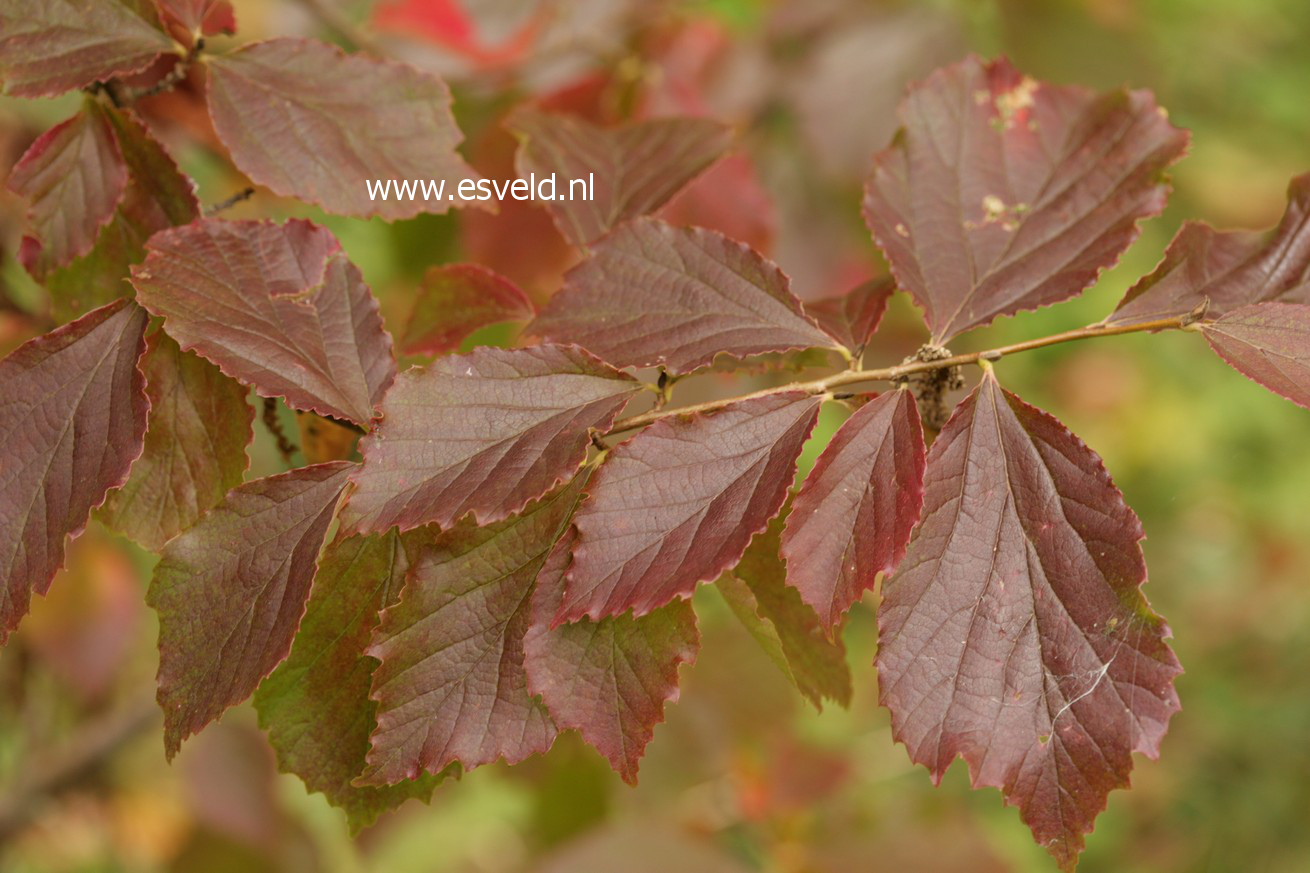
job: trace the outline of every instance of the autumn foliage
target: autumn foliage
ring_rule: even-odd
[[[0,77],[8,94],[33,98],[84,89],[83,107],[33,142],[7,183],[31,204],[22,265],[50,291],[59,325],[0,361],[0,634],[9,635],[63,565],[65,545],[94,518],[160,556],[147,599],[160,616],[158,690],[167,753],[251,695],[281,766],[346,810],[355,829],[465,769],[547,753],[560,730],[576,730],[629,782],[699,644],[691,594],[713,584],[807,700],[847,703],[852,685],[841,637],[852,604],[879,591],[877,682],[898,742],[937,779],[961,756],[976,786],[998,787],[1061,867],[1072,868],[1111,790],[1127,786],[1135,752],[1154,758],[1179,702],[1169,628],[1145,600],[1141,525],[1094,451],[1056,419],[1004,388],[1004,357],[1045,344],[1139,331],[1192,331],[1252,381],[1310,408],[1310,176],[1292,181],[1285,220],[1268,235],[1185,225],[1162,260],[1100,324],[1010,347],[953,356],[945,347],[966,331],[1083,293],[1166,204],[1168,170],[1189,143],[1148,92],[1038,83],[1004,61],[967,57],[910,88],[891,144],[875,143],[862,214],[890,270],[838,297],[802,303],[781,268],[751,246],[665,205],[733,149],[733,131],[706,118],[656,117],[615,127],[534,105],[507,114],[518,174],[595,175],[596,199],[545,204],[578,262],[544,303],[484,265],[432,264],[394,338],[364,277],[327,228],[306,220],[258,221],[205,216],[187,179],[131,104],[187,78],[201,83],[215,142],[257,189],[317,206],[331,214],[401,220],[463,203],[369,198],[365,178],[477,179],[463,157],[446,84],[411,65],[310,40],[277,38],[211,54],[202,38],[237,26],[223,0],[0,0]],[[351,436],[339,457],[248,480],[253,393],[340,424]],[[677,406],[677,383],[711,370],[809,367],[819,372],[752,393]],[[877,331],[892,292],[906,292],[923,312],[931,339],[911,360],[879,362]],[[854,409],[799,484],[796,464],[825,402]],[[476,330],[510,321],[523,329],[513,347],[459,348]],[[942,391],[975,363],[982,377],[951,412]]]

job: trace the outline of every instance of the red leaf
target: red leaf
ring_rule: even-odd
[[[254,387],[262,396],[284,396],[292,407],[366,424],[372,419],[375,406],[396,375],[390,337],[384,332],[378,305],[359,273],[328,230],[299,219],[280,225],[269,222],[232,222],[210,219],[155,235],[149,242],[146,262],[132,271],[140,303],[166,320],[165,328],[182,346],[214,362],[227,374]]]
[[[102,502],[107,491],[122,484],[142,449],[148,406],[144,378],[137,365],[145,349],[146,312],[125,300],[97,309],[78,320],[25,343],[0,362],[0,502],[0,645],[28,610],[32,591],[44,595],[63,560],[66,541],[84,530],[91,510]]]
[[[121,2],[100,0],[3,0],[0,4],[0,76],[7,94],[24,97],[52,96],[117,76],[142,70],[162,54],[175,50],[172,40]]]
[[[91,250],[101,230],[113,217],[127,185],[128,172],[112,126],[104,114],[92,108],[81,112],[51,129],[36,140],[14,167],[8,182],[9,189],[30,200],[29,220],[41,245],[43,258],[52,266],[61,266]]]
[[[230,492],[221,504],[164,547],[147,595],[147,602],[158,611],[160,619],[158,700],[165,716],[165,752],[171,760],[183,741],[251,694],[257,685],[287,656],[301,620],[323,542],[351,464],[334,461],[248,482]]]
[[[656,219],[642,218],[623,225],[595,245],[590,258],[567,274],[564,287],[555,295],[527,331],[555,341],[577,343],[615,366],[663,366],[674,374],[686,373],[712,362],[719,353],[739,358],[764,353],[817,347],[832,348],[837,344],[818,328],[789,290],[787,277],[773,264],[743,245],[710,231],[674,227]]]
[[[1278,302],[1268,302],[1237,308],[1212,323],[1201,325],[1201,329],[1214,350],[1235,369],[1270,390],[1306,408],[1310,408],[1310,305]]]
[[[451,206],[465,203],[453,195],[461,180],[479,178],[455,150],[463,138],[450,112],[450,93],[441,78],[397,62],[344,53],[332,46],[309,40],[281,38],[248,45],[209,60],[209,105],[216,132],[229,151],[235,164],[255,182],[277,193],[320,205],[328,212],[361,217],[380,216],[388,220],[411,218],[422,213],[445,213]],[[445,180],[448,197],[376,200],[370,197],[367,180]]]
[[[602,128],[580,118],[525,109],[515,112],[505,123],[521,140],[515,165],[521,178],[555,176],[557,192],[572,195],[571,181],[588,180],[590,198],[545,200],[562,234],[576,245],[588,244],[626,220],[653,212],[726,152],[732,136],[729,127],[704,119],[679,118],[644,121],[613,129]]]
[[[827,698],[846,708],[851,703],[852,685],[844,646],[839,637],[834,639],[814,609],[804,603],[796,590],[787,584],[787,569],[779,550],[786,512],[785,508],[783,514],[773,519],[764,533],[756,535],[737,565],[718,579],[716,585],[733,611],[770,658],[805,697],[818,709],[822,709],[822,699]]]
[[[864,282],[846,294],[804,303],[804,310],[824,331],[858,356],[878,330],[895,286],[890,279],[880,278]]]
[[[679,597],[688,598],[699,582],[713,580],[738,561],[750,541],[781,508],[794,477],[797,457],[817,418],[821,400],[802,392],[785,392],[736,402],[714,413],[662,419],[615,448],[587,486],[588,497],[574,519],[579,535],[557,622],[618,615],[631,608],[639,617]]]
[[[653,735],[654,726],[663,720],[665,703],[678,699],[678,665],[694,662],[699,646],[695,615],[689,602],[675,602],[640,617],[626,615],[548,627],[560,606],[565,574],[576,535],[571,528],[551,553],[539,575],[532,601],[532,624],[523,643],[529,692],[541,696],[558,727],[577,730],[585,740],[599,751],[627,783],[635,784],[640,760]]]
[[[369,697],[371,678],[378,662],[364,653],[381,610],[396,604],[410,563],[409,552],[427,539],[423,531],[404,538],[393,532],[379,537],[352,537],[334,542],[325,549],[300,628],[287,659],[255,690],[254,699],[261,727],[267,730],[281,770],[299,775],[309,790],[322,792],[330,803],[344,809],[353,832],[372,824],[380,814],[415,796],[426,802],[441,779],[428,775],[389,787],[357,786],[352,782],[364,767],[371,734],[376,725],[376,705]]]
[[[128,278],[130,266],[145,258],[145,243],[154,232],[193,221],[201,214],[191,180],[181,173],[169,155],[132,113],[92,103],[84,111],[102,116],[111,126],[129,172],[127,187],[109,224],[101,230],[90,253],[53,272],[44,254],[33,257],[24,265],[49,290],[55,316],[61,320],[74,318],[98,306],[133,293]]]
[[[399,345],[405,354],[437,355],[457,350],[462,341],[479,329],[502,321],[527,321],[535,315],[535,308],[521,289],[494,272],[475,264],[436,265],[428,270],[418,291]]]
[[[681,226],[696,226],[719,232],[732,239],[741,241],[758,252],[768,253],[772,250],[777,231],[776,209],[770,194],[764,187],[752,160],[745,154],[730,154],[713,165],[674,196],[657,214],[670,224]]]
[[[1244,305],[1276,300],[1292,303],[1310,303],[1310,173],[1294,178],[1288,187],[1289,204],[1278,226],[1266,234],[1247,231],[1217,231],[1201,222],[1186,222],[1169,246],[1160,265],[1130,289],[1106,323],[1131,324],[1187,315],[1207,300],[1205,311],[1211,317],[1218,317]]]
[[[1147,574],[1140,549],[1141,527],[1095,454],[1055,419],[1003,391],[989,372],[974,393],[962,402],[933,445],[928,459],[924,515],[897,574],[883,586],[878,667],[882,702],[891,710],[894,737],[939,780],[957,755],[967,760],[974,785],[1000,787],[1042,844],[1065,869],[1071,869],[1111,789],[1127,786],[1134,751],[1154,757],[1178,701],[1172,682],[1181,669],[1165,641],[1170,631],[1140,593]]]
[[[891,573],[902,558],[922,505],[925,456],[923,437],[916,402],[910,390],[898,390],[878,396],[855,412],[836,433],[799,491],[782,537],[781,551],[788,564],[788,582],[817,613],[825,628],[832,628],[863,593],[874,586],[878,573]]]
[[[875,156],[875,169],[867,184],[864,208],[867,223],[888,258],[897,281],[923,308],[936,343],[1005,315],[1062,301],[1080,293],[1137,238],[1137,221],[1160,212],[1168,194],[1162,171],[1184,153],[1189,136],[1169,123],[1148,92],[1116,90],[1099,95],[1079,87],[1048,85],[1023,76],[1005,60],[988,62],[973,57],[937,72],[911,90],[899,110],[903,126],[890,147]]]
[[[198,34],[204,36],[213,36],[219,34],[234,34],[236,29],[235,13],[229,0],[155,0],[162,22],[181,30],[184,35]]]
[[[382,421],[360,444],[364,464],[354,477],[355,489],[343,511],[343,525],[351,532],[384,531],[396,525],[405,530],[432,523],[444,528],[471,512],[480,525],[506,518],[572,476],[585,458],[591,429],[605,430],[641,384],[573,347],[545,345],[521,349],[480,348],[467,355],[438,358],[430,367],[403,372],[381,405]]]
[[[423,771],[436,772],[456,761],[468,769],[503,758],[511,765],[550,748],[557,731],[545,707],[528,693],[522,642],[529,626],[531,593],[545,561],[567,526],[579,499],[581,477],[515,516],[483,528],[466,521],[437,536],[420,551],[408,575],[399,603],[384,612],[368,653],[382,661],[373,676],[372,697],[380,704],[367,767],[360,779],[363,784],[390,784]]]
[[[223,375],[213,364],[183,350],[159,329],[148,340],[148,351],[142,363],[150,409],[143,453],[133,466],[126,484],[110,494],[97,516],[103,523],[152,551],[158,552],[169,539],[195,524],[204,513],[220,503],[229,490],[241,484],[249,462],[245,451],[252,438],[253,409],[248,405],[246,388]]]

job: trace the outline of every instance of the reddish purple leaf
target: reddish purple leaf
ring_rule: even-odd
[[[1002,390],[989,371],[976,391],[962,402],[933,445],[928,458],[924,515],[897,573],[883,587],[878,665],[882,701],[891,710],[894,737],[939,780],[957,755],[967,760],[974,786],[997,786],[1063,868],[1071,869],[1111,789],[1127,786],[1134,751],[1154,757],[1178,702],[1172,680],[1182,671],[1167,644],[1168,626],[1149,607],[1140,590],[1147,574],[1139,545],[1142,529],[1097,456],[1055,419]]]
[[[426,273],[417,294],[399,345],[405,354],[436,355],[456,351],[464,339],[481,328],[504,321],[528,321],[535,315],[535,308],[524,292],[508,280],[493,271],[475,264],[451,264],[431,267]]]
[[[142,364],[150,407],[143,452],[123,487],[111,493],[97,516],[104,524],[157,553],[169,539],[195,524],[205,512],[219,504],[230,489],[240,485],[249,462],[245,451],[252,438],[253,409],[248,405],[246,388],[221,373],[214,365],[191,353],[184,352],[159,329],[148,340],[148,352]]]
[[[315,203],[331,213],[398,220],[424,213],[443,213],[465,202],[454,197],[461,180],[479,178],[455,150],[463,138],[450,112],[451,98],[445,83],[436,76],[398,62],[345,53],[333,46],[310,40],[282,38],[252,44],[209,60],[208,99],[215,130],[237,165],[253,181],[281,195]],[[430,198],[370,197],[368,181],[445,181],[445,194]]]
[[[846,294],[804,303],[804,310],[827,334],[835,339],[857,356],[863,351],[878,329],[896,285],[889,279],[881,278],[864,282]]]
[[[384,331],[376,299],[329,231],[304,220],[292,220],[283,225],[266,222],[232,222],[210,219],[155,235],[149,240],[147,261],[132,272],[140,303],[166,320],[166,329],[184,349],[192,350],[218,365],[223,372],[253,387],[262,395],[283,397],[295,408],[367,424],[396,373],[390,338]]]
[[[572,476],[585,458],[592,429],[605,430],[641,384],[573,347],[546,345],[519,349],[480,348],[467,355],[439,358],[427,368],[403,372],[382,404],[382,422],[360,444],[364,464],[353,478],[356,487],[343,511],[343,525],[352,532],[378,532],[397,525],[406,530],[433,522],[444,528],[471,512],[480,525],[506,518]]]
[[[96,307],[133,293],[128,279],[130,266],[145,258],[145,243],[155,232],[191,222],[201,215],[192,181],[180,172],[170,156],[131,112],[91,103],[84,111],[102,116],[111,126],[129,172],[128,184],[109,224],[101,230],[90,253],[53,272],[47,254],[30,252],[24,266],[50,291],[54,313],[60,320],[76,317]]]
[[[156,0],[161,19],[167,24],[175,25],[185,33],[202,36],[213,36],[219,34],[233,34],[236,30],[236,22],[234,10],[229,0]]]
[[[617,367],[662,365],[674,375],[689,372],[712,362],[719,353],[740,358],[770,352],[819,347],[833,348],[837,345],[804,312],[780,269],[747,247],[712,231],[674,227],[656,219],[642,218],[623,225],[595,245],[590,258],[567,274],[564,285],[527,330],[550,340],[580,345]]]
[[[559,728],[577,730],[585,741],[597,749],[628,784],[635,784],[640,760],[653,735],[655,725],[664,719],[664,704],[678,699],[678,665],[693,662],[700,647],[695,615],[689,602],[677,601],[641,617],[626,615],[548,627],[560,606],[565,574],[576,535],[572,528],[552,551],[539,575],[532,601],[533,622],[523,642],[529,692],[541,696]]]
[[[14,167],[8,182],[9,189],[30,201],[29,220],[45,259],[54,266],[61,266],[91,250],[101,230],[113,217],[125,190],[128,176],[125,163],[110,121],[104,113],[90,107],[48,131],[36,140]]]
[[[368,653],[382,661],[373,676],[372,697],[379,702],[376,728],[361,784],[384,785],[459,763],[470,769],[502,758],[513,764],[549,749],[557,731],[543,703],[528,693],[522,644],[531,619],[530,603],[534,585],[548,555],[567,527],[579,498],[582,476],[514,516],[489,526],[477,527],[469,519],[438,535],[419,552],[408,575],[399,603],[384,612]]]
[[[852,686],[845,648],[839,637],[833,638],[815,610],[804,603],[796,590],[787,584],[787,567],[780,553],[780,543],[786,509],[770,522],[765,532],[756,535],[737,565],[718,579],[716,585],[735,614],[769,657],[800,692],[818,709],[822,709],[822,699],[827,698],[845,707],[850,705]]]
[[[122,484],[142,449],[148,406],[144,378],[137,365],[145,350],[146,312],[125,300],[95,310],[79,320],[26,343],[0,362],[0,511],[0,645],[28,610],[32,591],[44,596],[56,571],[62,566],[66,541],[84,530],[91,510],[102,502],[107,491]]]
[[[1310,408],[1310,305],[1278,302],[1267,302],[1235,309],[1214,322],[1201,325],[1201,329],[1212,347],[1227,363],[1252,380],[1306,408]]]
[[[550,114],[522,109],[511,116],[506,125],[521,138],[515,164],[521,178],[541,180],[553,176],[560,199],[544,201],[561,233],[575,245],[587,245],[628,219],[654,212],[727,151],[733,134],[725,125],[705,119],[674,118],[643,121],[613,129],[602,128],[576,117]],[[574,179],[588,183],[587,197],[573,196]]]
[[[856,600],[874,586],[878,573],[891,573],[902,558],[922,505],[925,456],[922,431],[916,401],[909,390],[898,390],[880,395],[856,411],[839,429],[821,455],[796,498],[782,537],[781,551],[788,564],[787,581],[817,613],[825,628],[833,628]]]
[[[7,94],[24,97],[52,96],[120,75],[141,71],[162,54],[176,49],[172,39],[118,0],[0,0],[0,76]]]
[[[1171,242],[1159,267],[1135,284],[1106,321],[1113,325],[1139,323],[1187,315],[1204,303],[1207,316],[1218,317],[1244,305],[1276,300],[1292,303],[1310,303],[1310,173],[1293,179],[1288,189],[1288,206],[1278,226],[1268,233],[1244,231],[1217,231],[1201,222],[1187,222]]]
[[[334,461],[248,482],[230,492],[221,504],[164,547],[147,595],[147,602],[158,611],[160,624],[157,698],[165,716],[165,751],[170,760],[183,741],[251,694],[257,685],[287,656],[303,614],[328,526],[352,464]]]
[[[713,580],[738,561],[750,541],[781,508],[794,477],[797,457],[817,418],[821,400],[802,392],[785,392],[736,402],[714,413],[662,419],[615,448],[587,486],[588,496],[574,520],[579,534],[557,622],[618,615],[631,608],[639,617],[679,597],[688,598],[699,582]]]
[[[372,824],[380,814],[414,796],[426,802],[441,779],[428,774],[387,787],[355,786],[352,781],[364,769],[370,734],[376,726],[376,703],[369,698],[371,678],[378,661],[364,654],[381,610],[397,603],[412,553],[430,538],[424,530],[403,537],[394,531],[381,536],[353,537],[331,543],[324,551],[306,610],[288,658],[255,690],[254,699],[261,727],[267,730],[281,770],[299,775],[309,790],[322,792],[330,803],[344,809],[353,832]]]
[[[890,262],[896,280],[923,308],[936,343],[1005,315],[1062,301],[1083,292],[1137,237],[1137,221],[1160,212],[1168,194],[1162,171],[1184,154],[1188,134],[1170,125],[1149,92],[1117,90],[1100,95],[1083,88],[1040,83],[1023,75],[1006,61],[985,62],[973,56],[913,86],[900,109],[902,128],[890,147],[876,155],[863,206],[867,223]]]

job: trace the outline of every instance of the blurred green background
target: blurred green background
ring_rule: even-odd
[[[550,754],[517,767],[487,766],[439,789],[429,807],[413,802],[352,841],[341,814],[276,769],[247,705],[187,743],[172,767],[165,765],[153,703],[155,620],[141,602],[152,560],[95,526],[72,547],[71,564],[0,655],[0,869],[7,871],[347,871],[473,873],[846,873],[850,871],[1047,871],[1054,867],[996,791],[971,791],[960,763],[937,790],[891,741],[886,713],[875,704],[873,594],[854,610],[846,634],[856,690],[851,710],[810,711],[709,587],[697,594],[704,648],[643,761],[640,787],[629,789],[576,737],[564,735]],[[320,14],[328,6],[398,56],[447,75],[474,165],[505,178],[512,146],[496,121],[514,103],[537,96],[611,122],[636,114],[707,113],[740,125],[742,153],[669,208],[682,221],[716,224],[769,250],[806,298],[835,293],[881,268],[858,216],[859,188],[871,152],[887,143],[903,85],[967,51],[1008,55],[1030,75],[1053,81],[1153,89],[1175,122],[1194,131],[1191,153],[1175,170],[1172,202],[1116,267],[1080,300],[1010,319],[958,341],[956,352],[1015,341],[1099,321],[1137,277],[1152,268],[1182,219],[1200,218],[1222,227],[1272,226],[1283,209],[1287,180],[1310,167],[1310,5],[1303,0],[935,0],[923,4],[842,0],[483,0],[394,4],[433,27],[401,26],[397,14],[364,2],[237,1],[240,39],[297,33],[350,42]],[[1003,384],[1060,417],[1100,454],[1144,522],[1152,604],[1169,619],[1186,673],[1177,683],[1184,704],[1156,762],[1138,759],[1133,791],[1115,793],[1089,840],[1081,871],[1310,871],[1310,415],[1229,371],[1196,335],[1129,336],[1032,352],[997,365]],[[569,260],[541,215],[510,207],[498,215],[430,217],[394,225],[328,217],[262,193],[230,216],[313,215],[337,232],[395,321],[427,264],[468,259],[492,264],[544,298]],[[212,203],[244,185],[215,150],[199,103],[184,91],[140,107]],[[0,195],[0,352],[46,327],[42,294],[13,261],[24,204]],[[47,126],[70,113],[77,98],[30,102],[0,99],[0,172]],[[926,338],[915,309],[899,294],[868,362],[897,362]],[[688,383],[679,401],[743,390],[751,380],[712,375]],[[252,477],[282,468],[267,431],[257,427]],[[812,459],[843,416],[828,409],[808,454]],[[476,341],[510,341],[504,329]]]

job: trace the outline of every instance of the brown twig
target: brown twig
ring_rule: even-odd
[[[250,198],[256,193],[256,189],[249,186],[221,201],[212,204],[206,207],[203,211],[205,217],[212,217]]]
[[[999,360],[1005,356],[1072,341],[1140,332],[1187,328],[1195,319],[1189,315],[1135,324],[1112,326],[1097,324],[1040,338],[982,351],[954,355],[936,360],[916,360],[885,368],[849,370],[808,382],[797,382],[765,389],[741,396],[709,401],[683,407],[659,409],[617,420],[607,433],[611,434],[644,427],[665,417],[715,411],[740,401],[787,392],[803,392],[811,394],[829,394],[835,388],[862,382],[897,381],[916,374]]]
[[[262,420],[265,426],[277,441],[277,448],[285,463],[293,465],[293,455],[297,450],[296,445],[289,440],[278,416],[277,402],[272,398],[264,398],[262,414]]]

